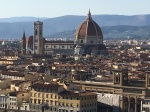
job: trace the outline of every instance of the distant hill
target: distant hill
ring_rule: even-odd
[[[95,22],[97,22],[102,29],[105,37],[113,37],[117,35],[120,36],[124,36],[125,32],[127,35],[129,31],[131,35],[134,31],[134,35],[138,35],[142,33],[145,33],[145,35],[149,35],[149,32],[146,31],[149,30],[150,20],[150,14],[148,15],[136,15],[132,16],[116,15],[93,15],[92,17]],[[50,37],[54,34],[61,32],[61,33],[64,32],[65,34],[61,36],[64,37],[64,35],[71,35],[70,31],[73,30],[77,29],[78,26],[85,20],[86,16],[79,16],[67,15],[69,16],[64,16],[53,18],[43,18],[43,21],[41,18],[40,20],[44,22],[44,28],[43,26],[44,32],[44,37]],[[25,31],[27,36],[33,35],[33,22],[37,20],[38,19],[33,17],[29,18],[25,17],[21,18],[12,18],[12,21],[10,18],[9,22],[5,20],[5,22],[3,19],[3,22],[0,22],[0,38],[21,38],[22,36],[23,28]],[[0,21],[2,21],[1,18]],[[123,31],[127,30],[126,31],[126,32]]]
[[[117,26],[105,26],[101,27],[102,33],[103,31],[104,38],[108,38],[106,39],[111,38],[150,38],[150,25],[148,26],[132,26],[124,25],[121,25]],[[46,37],[48,38],[67,38],[65,39],[70,38],[74,38],[75,34],[75,30],[68,30],[70,31],[66,31],[53,34],[49,36]]]
[[[37,21],[39,19],[36,17],[11,17],[9,18],[0,18],[0,22],[10,22],[8,23],[17,22],[26,22],[33,21]],[[42,17],[44,18],[38,18],[41,20],[48,19],[46,18]]]
[[[74,38],[75,32],[77,30],[70,30],[68,31],[67,31],[56,33],[46,37],[47,38],[61,38],[59,39],[64,38],[69,39],[70,38]]]

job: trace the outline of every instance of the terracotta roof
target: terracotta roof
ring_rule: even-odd
[[[17,76],[19,77],[23,77],[26,76],[22,73],[16,72],[12,71],[14,72],[6,71],[2,71],[2,75]]]
[[[48,40],[50,41],[46,40],[45,39],[45,43],[60,43],[58,44],[62,43],[69,44],[73,44],[75,42],[73,41],[67,41],[55,40]]]
[[[13,50],[7,49],[9,50],[4,50],[2,51],[5,57],[6,56],[16,56],[16,54],[17,52]]]
[[[77,96],[96,96],[96,94],[91,92],[87,92],[82,90],[80,91],[69,91],[65,90],[61,92],[58,94],[64,96],[64,95]]]
[[[33,43],[33,36],[30,36],[26,38],[26,44],[29,45],[29,44],[32,45]]]
[[[57,89],[62,85],[54,84],[47,84],[37,83],[30,86],[32,88],[36,88],[49,89]]]
[[[9,96],[17,96],[17,92],[11,92],[10,91]]]
[[[53,66],[58,67],[81,67],[86,66],[88,65],[79,64],[75,65],[77,64],[57,64]]]

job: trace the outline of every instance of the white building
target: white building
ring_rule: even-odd
[[[17,104],[17,97],[16,92],[12,92],[8,94],[8,96],[7,100],[9,103],[7,108],[10,109],[18,109]]]
[[[21,108],[20,106],[20,110],[22,110],[29,111],[30,109],[29,102],[23,102]]]
[[[11,92],[11,93],[7,95],[2,95],[4,94],[0,95],[0,108],[14,109],[18,109],[17,106],[17,98],[15,92]]]
[[[97,95],[97,101],[99,102],[113,107],[113,112],[119,112],[119,108],[120,106],[119,103],[120,105],[121,96],[116,94],[102,93],[96,93]]]
[[[150,112],[150,99],[149,98],[147,99],[143,99],[141,102],[141,112]]]
[[[0,108],[7,108],[9,102],[7,100],[8,98],[9,97],[2,94],[1,96],[0,94]]]

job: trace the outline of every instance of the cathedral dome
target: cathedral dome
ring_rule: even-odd
[[[90,10],[88,14],[88,15],[85,21],[80,25],[76,31],[75,36],[76,39],[80,39],[85,38],[91,36],[89,37],[94,37],[92,36],[97,37],[103,39],[103,35],[101,29],[98,24],[94,21],[92,20]]]

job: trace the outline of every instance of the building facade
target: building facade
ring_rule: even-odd
[[[41,112],[41,110],[48,110],[53,112],[57,112],[58,110],[58,93],[60,85],[54,84],[42,84],[39,83],[35,84],[31,86],[30,99],[30,106],[32,111]]]
[[[59,105],[58,109],[59,111],[57,112],[97,112],[97,95],[93,93],[89,92],[81,91],[61,91],[63,92],[59,93]]]

